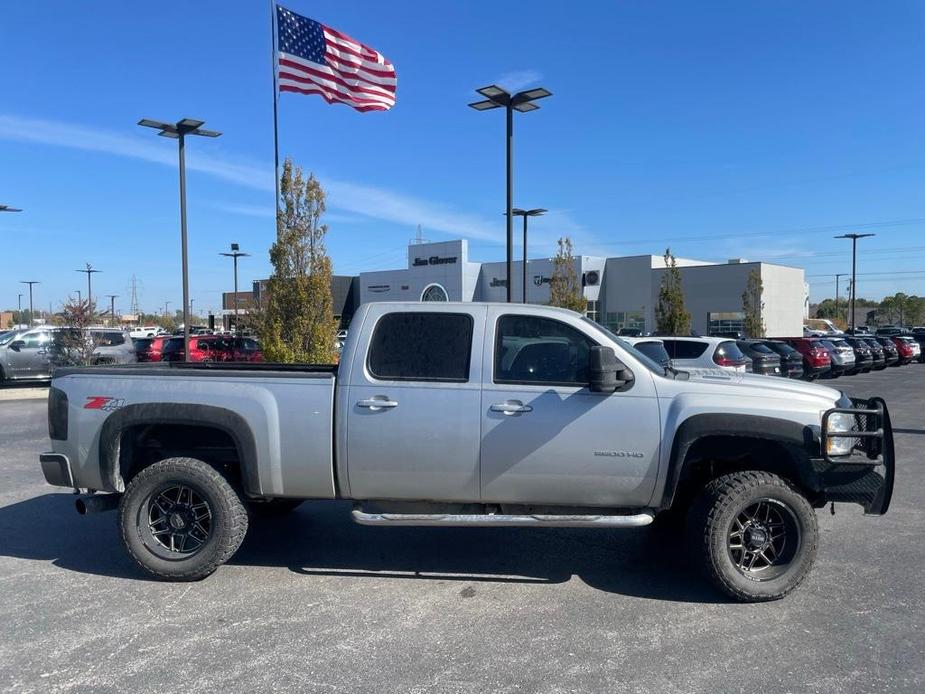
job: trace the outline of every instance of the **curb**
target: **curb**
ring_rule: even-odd
[[[0,401],[46,399],[48,396],[48,387],[30,387],[24,388],[18,387],[0,388]]]

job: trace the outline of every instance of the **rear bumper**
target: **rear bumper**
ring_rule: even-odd
[[[839,502],[856,503],[862,506],[867,515],[882,515],[887,512],[893,492],[895,473],[895,452],[890,417],[885,401],[880,398],[872,398],[868,400],[852,399],[852,408],[832,408],[823,415],[820,444],[823,458],[813,460],[824,502]],[[857,442],[850,456],[830,457],[827,453],[827,438],[856,438]],[[857,424],[852,432],[833,432],[828,429],[829,415],[839,412],[855,415]]]
[[[69,459],[65,455],[51,452],[46,452],[39,455],[41,469],[46,481],[53,486],[70,487],[75,488],[74,480]]]

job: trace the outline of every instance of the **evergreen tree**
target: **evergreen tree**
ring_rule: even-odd
[[[670,248],[666,248],[663,258],[667,269],[663,275],[655,311],[656,329],[660,334],[671,335],[689,335],[691,328],[691,315],[686,311],[680,271],[677,267],[675,258],[671,253]]]
[[[742,302],[744,317],[743,329],[748,338],[756,338],[765,337],[765,327],[762,314],[765,305],[763,301],[763,283],[759,270],[755,269],[748,274],[746,287],[742,295]]]
[[[266,298],[257,316],[263,353],[268,360],[277,362],[332,363],[336,360],[336,329],[331,291],[332,264],[323,246],[327,228],[320,220],[325,211],[325,192],[312,173],[305,180],[301,167],[293,167],[291,159],[286,158],[280,180],[280,198],[277,204],[277,238],[270,250],[270,259],[274,269],[267,284]]]
[[[587,302],[584,297],[580,281],[575,270],[572,241],[568,237],[558,239],[558,249],[553,261],[553,271],[550,283],[550,305],[569,309],[583,314],[587,307]]]

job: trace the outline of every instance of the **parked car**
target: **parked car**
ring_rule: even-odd
[[[129,332],[116,329],[100,329],[90,328],[89,337],[96,346],[91,357],[91,364],[99,365],[112,364],[128,364],[137,362],[136,351]]]
[[[148,338],[139,338],[134,340],[134,344],[136,355],[137,362],[156,362],[161,361],[164,345],[171,337],[162,335]]]
[[[803,375],[803,357],[801,353],[785,342],[776,340],[762,340],[762,344],[766,346],[780,357],[782,375],[791,378],[801,378]]]
[[[747,358],[736,345],[733,340],[711,337],[665,337],[660,338],[675,368],[695,373],[710,372],[720,370],[744,374],[746,370]]]
[[[836,378],[842,375],[855,373],[855,357],[853,349],[844,341],[837,341],[841,343],[836,345],[836,340],[832,337],[820,338],[818,342],[829,354],[832,363],[832,367],[828,375],[831,378]]]
[[[255,339],[248,337],[236,337],[229,339],[226,338],[225,343],[226,356],[225,361],[240,362],[264,362],[263,356],[258,343]]]
[[[220,350],[217,341],[221,339],[216,336],[190,338],[190,362],[204,362],[225,361],[223,347]],[[161,356],[161,361],[171,362],[178,361],[186,361],[185,352],[184,337],[170,336],[163,344]]]
[[[920,355],[920,347],[918,343],[910,337],[903,335],[895,335],[891,338],[897,350],[899,358],[898,365],[905,365],[910,363]]]
[[[873,353],[870,346],[866,340],[853,336],[848,335],[843,340],[853,349],[855,356],[855,373],[869,373],[874,363]]]
[[[803,355],[803,379],[808,380],[814,380],[829,373],[832,367],[831,358],[828,351],[817,342],[818,338],[792,337],[788,338],[776,338],[785,342]]]
[[[873,336],[861,338],[868,344],[871,349],[873,362],[872,367],[873,370],[881,370],[885,369],[887,365],[886,358],[886,354],[883,346]]]
[[[920,348],[925,348],[925,327],[914,327],[911,334],[912,338],[920,345]],[[925,363],[925,349],[922,349],[919,357],[919,361]]]
[[[643,354],[664,368],[671,366],[671,360],[661,338],[640,337],[622,337],[621,339],[630,344]]]
[[[883,336],[875,336],[873,339],[882,346],[884,353],[885,361],[887,366],[898,366],[900,361],[899,351],[891,338]]]
[[[52,332],[47,326],[24,330],[16,330],[8,332],[0,339],[0,382],[16,380],[49,380],[53,369],[49,353],[52,339]]]
[[[764,340],[740,340],[735,343],[747,358],[752,359],[752,372],[758,374],[778,376],[782,376],[781,357],[777,353],[764,344]]]
[[[437,302],[405,303],[375,302],[358,307],[340,368],[266,364],[89,368],[57,370],[49,393],[48,426],[53,450],[38,457],[44,477],[51,485],[107,492],[77,496],[76,506],[84,512],[118,508],[119,536],[128,554],[142,570],[161,580],[192,581],[206,577],[231,558],[244,541],[251,513],[292,510],[304,499],[353,502],[352,519],[367,526],[500,526],[622,528],[645,526],[666,512],[687,517],[686,545],[718,589],[743,602],[782,599],[807,577],[821,540],[815,511],[835,502],[859,504],[867,514],[882,515],[889,509],[896,465],[889,411],[881,398],[852,399],[831,388],[755,376],[713,381],[659,368],[632,347],[576,313],[545,306]],[[310,541],[283,533],[279,538],[294,543]],[[861,421],[868,436],[855,436]]]
[[[891,337],[897,335],[908,334],[909,331],[901,326],[889,325],[891,326],[882,326],[877,329],[875,335],[878,336],[886,336]]]
[[[158,326],[145,326],[141,327],[137,327],[130,330],[130,335],[133,339],[140,338],[153,337],[159,335],[166,334],[166,331],[162,328]]]

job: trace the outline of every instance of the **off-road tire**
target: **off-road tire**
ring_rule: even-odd
[[[736,600],[752,602],[769,601],[782,598],[799,586],[808,574],[814,562],[818,547],[818,528],[816,515],[808,500],[793,485],[774,474],[760,471],[743,471],[724,475],[709,482],[690,508],[688,523],[688,546],[707,577],[723,592]],[[796,537],[790,538],[792,555],[788,562],[777,568],[780,574],[764,580],[750,577],[738,567],[730,549],[735,522],[745,510],[765,499],[789,510],[788,521],[798,531]],[[744,537],[737,542],[745,543]]]
[[[122,542],[128,552],[141,568],[158,579],[172,581],[194,581],[204,578],[212,573],[235,553],[242,543],[248,528],[248,512],[239,494],[222,474],[207,463],[191,458],[178,457],[162,460],[144,469],[129,482],[119,505],[119,518]],[[149,521],[152,502],[162,490],[177,484],[192,490],[207,503],[210,514],[210,531],[207,538],[199,548],[191,553],[171,555],[167,548],[158,545],[149,531]]]
[[[294,511],[305,501],[300,499],[276,498],[265,501],[252,501],[247,503],[247,508],[250,514],[254,518],[268,518],[284,516]]]

